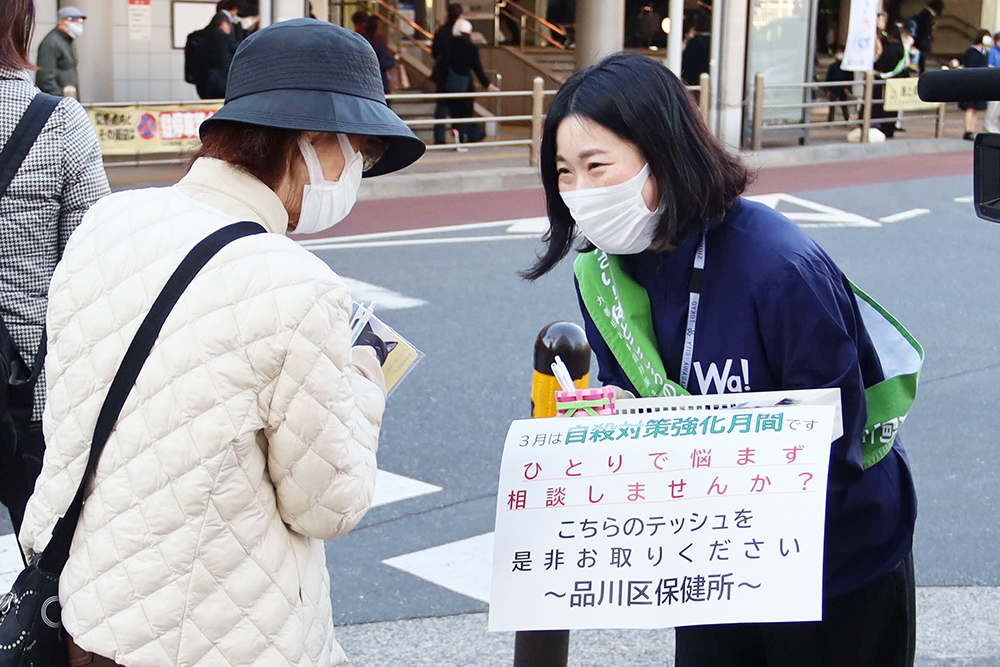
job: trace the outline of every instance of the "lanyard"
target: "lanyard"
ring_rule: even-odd
[[[700,303],[700,295],[704,273],[706,250],[707,229],[702,238],[694,259],[689,290],[689,305],[682,362],[680,373],[680,386],[687,391],[692,365],[698,312]]]

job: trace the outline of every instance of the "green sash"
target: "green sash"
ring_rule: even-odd
[[[685,389],[668,378],[658,351],[648,293],[624,271],[620,257],[598,250],[577,256],[574,267],[583,302],[594,324],[633,386],[642,397],[668,397],[690,394]],[[891,450],[897,433],[915,399],[924,354],[920,345],[898,321],[868,295],[851,283],[866,328],[876,349],[886,379],[866,390],[867,419],[863,445],[865,469],[875,465]]]

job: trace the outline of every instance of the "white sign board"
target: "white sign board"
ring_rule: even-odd
[[[174,49],[184,49],[188,34],[207,26],[216,14],[216,4],[210,0],[173,0],[171,5],[172,17],[172,40]]]
[[[152,9],[150,4],[150,0],[128,0],[127,23],[128,21],[128,39],[131,41],[150,41],[152,38]]]
[[[879,0],[852,0],[847,39],[842,67],[846,71],[868,71],[873,70],[876,44],[877,18],[880,4]]]
[[[507,435],[500,475],[489,627],[493,631],[623,628],[655,628],[722,623],[815,621],[821,619],[826,488],[835,408],[828,406],[786,406],[769,408],[683,411],[671,414],[515,420]]]
[[[884,108],[888,111],[911,111],[937,109],[941,104],[924,102],[918,96],[918,78],[894,78],[886,80]]]

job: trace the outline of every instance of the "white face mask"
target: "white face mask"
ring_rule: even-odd
[[[355,151],[344,134],[336,134],[345,159],[345,165],[339,179],[334,182],[325,180],[320,162],[314,147],[300,136],[298,143],[309,173],[310,184],[304,186],[303,199],[297,227],[292,233],[299,234],[314,234],[328,229],[340,222],[347,216],[355,204],[363,173],[363,157],[359,152]]]
[[[249,17],[240,17],[239,21],[244,30],[249,30],[256,24],[260,17],[252,16]]]
[[[627,181],[617,185],[561,192],[561,196],[578,226],[591,243],[610,254],[617,255],[637,254],[647,249],[652,243],[659,211],[651,211],[647,208],[642,191],[650,175],[650,169],[647,163],[636,176]]]
[[[84,31],[84,27],[83,23],[79,22],[73,22],[71,21],[66,24],[67,31],[72,38],[77,39],[83,35]]]

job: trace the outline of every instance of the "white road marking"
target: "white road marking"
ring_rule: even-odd
[[[793,211],[780,211],[791,221],[799,223],[801,227],[808,228],[839,227],[853,227],[874,228],[881,227],[880,223],[856,214],[851,213],[822,204],[783,193],[775,193],[763,195],[747,196],[745,199],[763,204],[778,211],[782,203],[807,209],[809,212]]]
[[[9,591],[16,579],[19,573],[23,570],[24,566],[17,540],[13,534],[0,536],[0,596]]]
[[[423,228],[408,230],[402,230],[361,234],[337,237],[303,240],[298,243],[308,249],[318,246],[324,246],[331,243],[378,239],[393,238],[459,231],[467,231],[502,227],[513,225],[521,220],[508,220],[506,221],[498,221]]]
[[[311,246],[309,250],[336,250],[354,248],[403,247],[442,244],[457,244],[530,239],[538,239],[542,234],[511,234],[507,235],[475,236],[394,240],[364,242],[332,243],[322,246]]]
[[[402,247],[444,244],[458,244],[513,240],[536,239],[548,231],[550,225],[546,216],[528,218],[371,233],[321,239],[299,241],[302,246],[312,251],[360,248]],[[784,210],[780,212],[803,228],[879,228],[881,223],[856,214],[784,193],[747,196],[749,201],[757,201],[777,210],[781,205],[797,207],[806,211]],[[437,236],[441,234],[472,232],[506,227],[504,235],[495,234],[479,236]]]
[[[442,491],[441,487],[382,470],[377,470],[376,487],[372,507],[376,507]]]
[[[967,196],[963,196],[954,198],[955,203],[965,204],[974,203],[974,196],[969,195]]]
[[[916,208],[880,218],[879,217],[879,222],[887,224],[892,224],[920,217],[931,213],[930,209],[922,208]]]
[[[372,508],[442,491],[441,487],[382,470],[377,470],[376,487]],[[0,536],[0,596],[10,590],[18,575],[24,567],[16,537],[12,534]],[[489,553],[490,560],[492,560],[492,541],[491,539]],[[487,583],[492,571],[486,577]]]
[[[511,221],[514,223],[508,227],[506,231],[511,234],[524,233],[544,234],[550,229],[550,223],[548,217],[537,217],[535,218],[528,218],[516,221]]]
[[[384,560],[384,564],[408,573],[462,595],[484,602],[489,603],[493,564],[493,544],[494,533],[488,533]]]
[[[403,295],[387,288],[346,277],[341,276],[355,301],[367,303],[375,301],[378,310],[402,310],[422,306],[428,304],[424,300]]]

